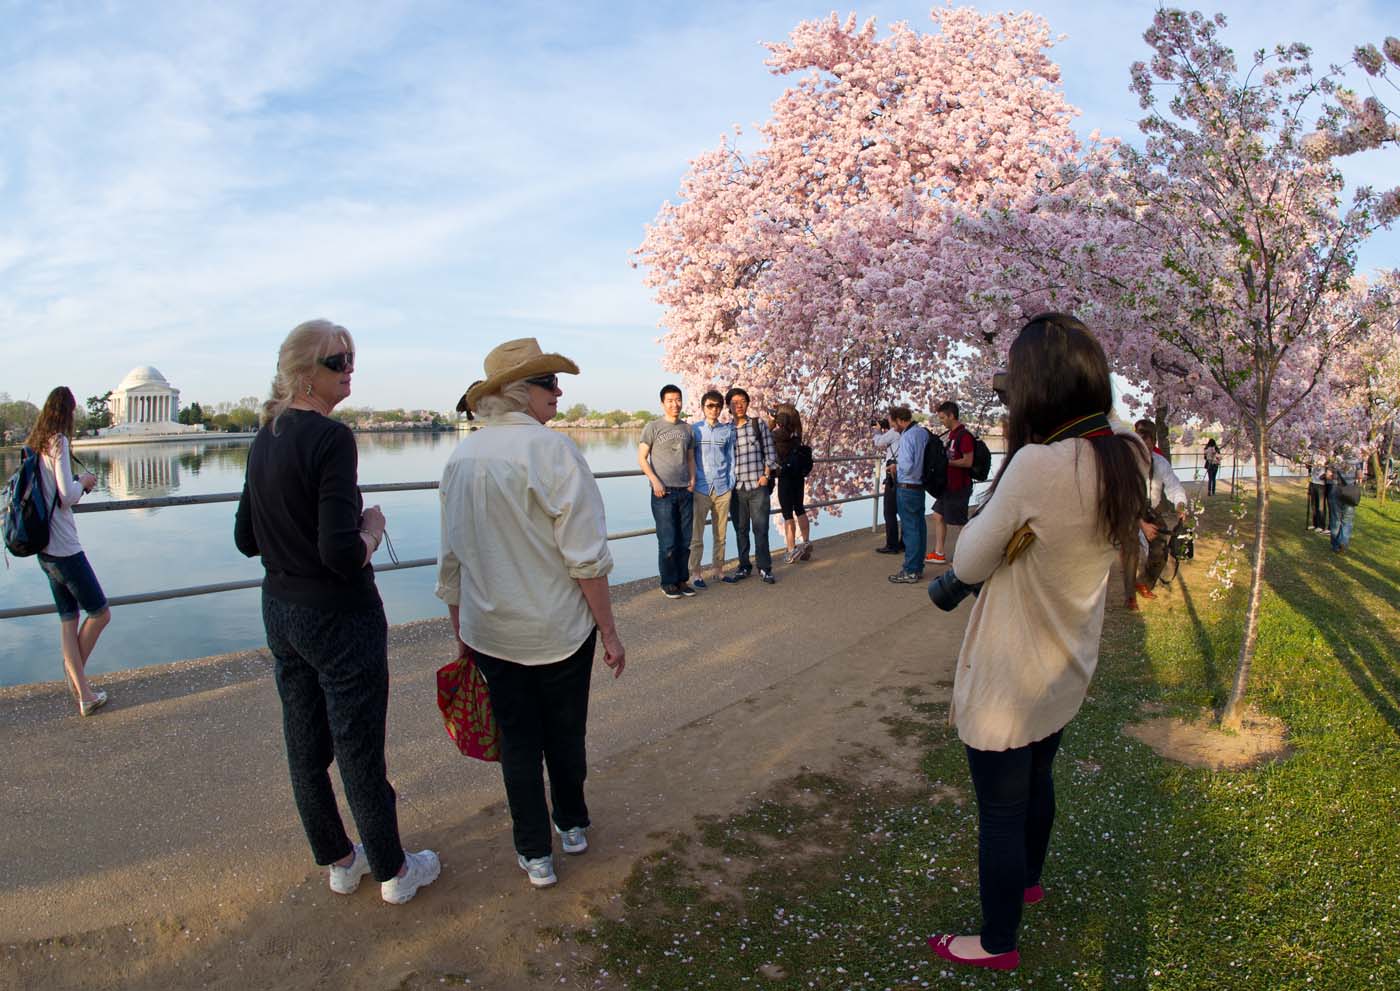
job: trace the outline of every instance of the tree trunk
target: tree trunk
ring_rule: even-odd
[[[1235,679],[1230,696],[1221,718],[1222,728],[1238,731],[1241,727],[1249,678],[1257,643],[1264,577],[1265,553],[1268,528],[1269,484],[1266,428],[1262,422],[1256,422],[1254,432],[1254,449],[1256,488],[1256,514],[1252,570],[1245,624]]]
[[[1158,405],[1154,411],[1155,428],[1157,436],[1157,444],[1169,463],[1172,458],[1168,419],[1169,409],[1164,405]]]

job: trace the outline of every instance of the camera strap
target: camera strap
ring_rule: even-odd
[[[1059,440],[1074,438],[1087,438],[1111,436],[1113,431],[1106,413],[1095,413],[1074,419],[1062,425],[1045,438],[1043,443],[1049,444]]]

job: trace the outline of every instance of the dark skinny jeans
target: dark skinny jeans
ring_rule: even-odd
[[[553,820],[561,831],[591,824],[583,792],[587,772],[586,735],[589,694],[597,634],[596,628],[570,657],[551,664],[527,665],[475,653],[476,662],[485,679],[501,736],[501,768],[512,820],[514,845],[517,853],[530,860],[552,854],[549,807],[546,803],[542,762],[548,771]]]
[[[1055,803],[1052,766],[1062,735],[1063,729],[1033,744],[1004,751],[982,751],[967,747],[968,761],[978,804],[979,822],[979,883],[983,923],[980,942],[988,953],[1006,953],[1016,948],[1025,889],[1040,883],[1055,814]]]
[[[772,564],[769,540],[769,528],[771,513],[771,490],[768,486],[743,489],[735,489],[731,501],[730,517],[735,531],[739,569],[745,571],[752,571],[750,552],[750,533],[752,533],[753,559],[760,571],[771,571]]]
[[[396,876],[404,861],[396,812],[396,793],[386,778],[385,731],[388,698],[387,623],[382,607],[341,613],[289,603],[263,593],[262,608],[268,644],[275,660],[274,675],[282,703],[284,736],[294,800],[317,865],[328,865],[353,851],[342,822],[328,772],[332,759],[337,763],[347,799],[375,878],[381,882]]]

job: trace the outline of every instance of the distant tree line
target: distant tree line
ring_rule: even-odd
[[[556,422],[574,422],[601,421],[609,427],[621,426],[626,423],[637,421],[645,422],[656,418],[658,414],[649,410],[639,410],[631,412],[617,409],[605,412],[593,410],[580,402],[559,413],[554,418]]]

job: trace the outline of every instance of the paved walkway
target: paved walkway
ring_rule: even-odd
[[[595,824],[587,857],[561,859],[557,889],[532,892],[513,862],[498,768],[459,757],[442,730],[435,704],[434,673],[452,649],[445,619],[408,624],[392,631],[388,766],[399,797],[404,843],[440,850],[444,878],[402,909],[381,904],[375,884],[347,899],[331,896],[311,860],[292,805],[282,749],[280,712],[266,652],[250,652],[101,677],[113,700],[98,718],[78,719],[61,683],[0,690],[0,797],[7,827],[0,834],[0,987],[260,986],[410,987],[420,974],[479,974],[476,986],[531,985],[538,927],[582,923],[589,905],[607,905],[636,859],[657,846],[666,830],[691,830],[695,814],[734,812],[771,783],[806,766],[828,766],[855,747],[891,747],[878,714],[901,706],[905,689],[945,690],[968,607],[948,616],[932,608],[921,585],[895,586],[885,581],[899,559],[870,553],[880,539],[863,530],[819,542],[813,561],[778,568],[779,583],[714,587],[693,600],[667,601],[649,580],[616,589],[615,604],[629,662],[621,680],[596,664],[591,711],[589,793]]]

